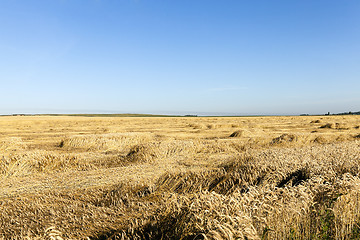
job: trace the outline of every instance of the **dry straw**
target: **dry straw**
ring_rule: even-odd
[[[147,133],[112,133],[110,134],[105,134],[83,135],[76,135],[68,137],[62,140],[59,145],[60,147],[78,149],[85,149],[90,151],[103,150],[117,150],[121,151],[126,150],[133,145],[140,144],[148,142],[152,139],[152,135]]]

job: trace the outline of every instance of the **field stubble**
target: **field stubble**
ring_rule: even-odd
[[[0,179],[2,187],[0,191],[0,238],[5,239],[358,239],[360,235],[360,166],[359,117],[353,116],[219,118],[136,118],[28,117],[0,117]]]

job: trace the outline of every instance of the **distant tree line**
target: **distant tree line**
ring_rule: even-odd
[[[360,111],[356,112],[354,112],[348,111],[350,112],[346,112],[335,114],[332,115],[360,115]]]
[[[333,114],[329,112],[328,112],[323,115],[327,115],[327,116],[330,115],[360,115],[360,111],[356,112],[354,112],[348,111],[350,112],[337,113]],[[311,114],[300,114],[300,116],[309,116],[314,115],[312,116],[317,115],[321,115],[323,114],[313,114],[315,115]]]

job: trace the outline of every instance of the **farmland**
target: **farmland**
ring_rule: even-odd
[[[332,116],[240,117],[99,117],[73,116],[0,116],[0,239],[329,239],[360,239],[360,116]]]

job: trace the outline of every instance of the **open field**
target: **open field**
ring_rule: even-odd
[[[145,117],[127,118],[117,117],[27,116],[0,117],[0,239],[262,239],[360,239],[360,116],[248,117]]]

